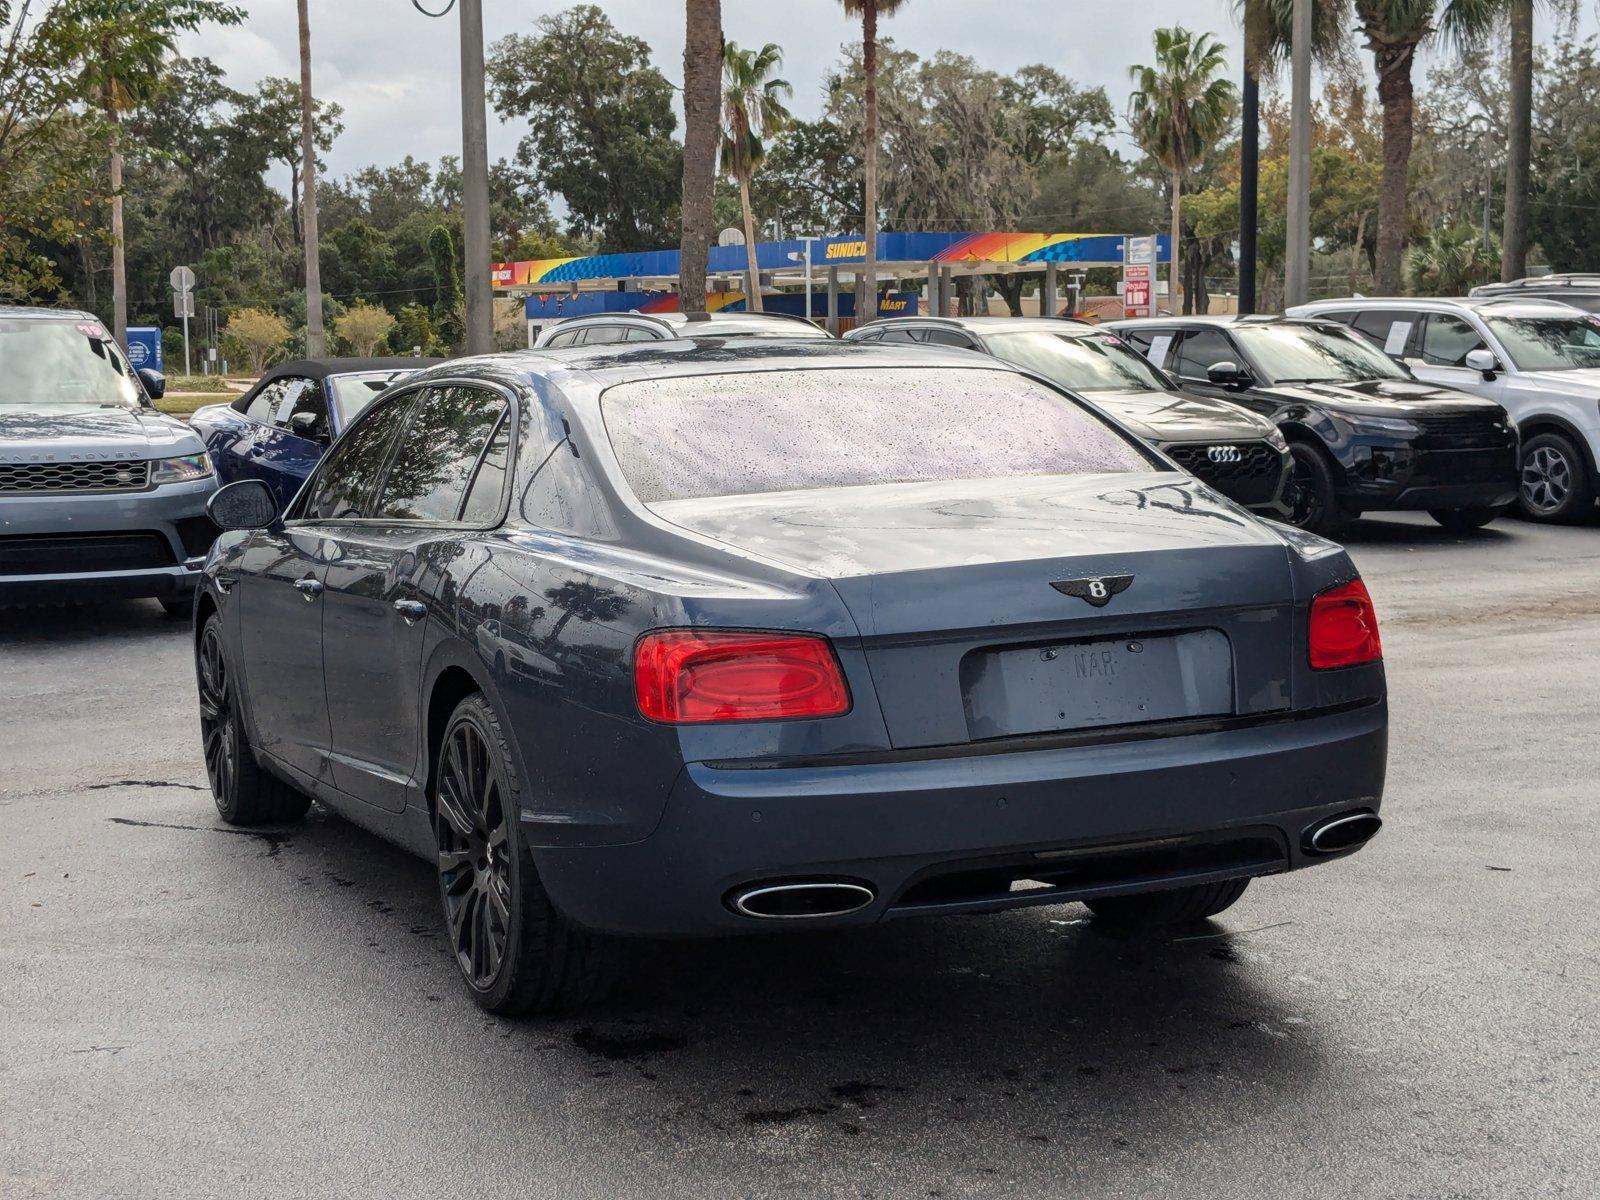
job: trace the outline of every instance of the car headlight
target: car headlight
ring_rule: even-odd
[[[1408,419],[1364,416],[1353,422],[1358,430],[1372,430],[1410,435],[1414,435],[1421,431],[1415,422]]]
[[[1288,442],[1281,430],[1274,426],[1265,438],[1268,444],[1281,453],[1288,451]]]
[[[207,453],[202,452],[192,455],[158,460],[152,464],[151,482],[157,485],[161,484],[192,481],[209,477],[214,473]]]

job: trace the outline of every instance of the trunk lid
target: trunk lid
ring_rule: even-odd
[[[833,583],[859,627],[891,741],[897,747],[948,745],[989,738],[1193,717],[1261,713],[1289,707],[1295,600],[1287,545],[1267,526],[1216,497],[1186,474],[1150,473],[907,484],[663,502],[651,506],[666,521]]]

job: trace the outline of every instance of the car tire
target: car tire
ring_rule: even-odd
[[[230,824],[248,826],[266,823],[283,823],[302,818],[310,806],[310,798],[261,768],[245,732],[237,701],[238,693],[229,670],[222,635],[221,614],[213,613],[206,622],[196,646],[203,752],[212,795],[220,816]]]
[[[1474,507],[1470,508],[1428,510],[1430,517],[1446,530],[1459,534],[1466,534],[1482,529],[1507,511],[1504,507]]]
[[[1521,469],[1518,506],[1522,514],[1531,520],[1551,522],[1571,521],[1589,513],[1595,499],[1583,455],[1570,439],[1558,433],[1541,433],[1527,440],[1522,446]]]
[[[434,801],[438,880],[448,948],[474,1000],[486,1011],[507,1016],[574,1011],[598,1002],[612,989],[618,976],[619,955],[617,943],[574,926],[557,911],[542,884],[519,822],[521,787],[510,746],[498,716],[483,695],[474,692],[459,703],[449,719],[436,754]]]
[[[1137,930],[1195,923],[1216,915],[1234,904],[1248,887],[1249,879],[1235,879],[1214,883],[1084,901],[1097,920],[1114,927]]]
[[[1335,536],[1348,524],[1349,516],[1339,502],[1333,468],[1326,455],[1319,449],[1306,442],[1291,442],[1292,465],[1287,497],[1289,508],[1289,523],[1313,533],[1330,537]]]
[[[177,600],[163,599],[159,600],[165,616],[172,619],[187,619],[192,617],[194,610],[194,601],[192,596]]]

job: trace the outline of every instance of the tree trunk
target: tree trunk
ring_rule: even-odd
[[[1181,191],[1182,173],[1181,168],[1174,167],[1172,171],[1171,186],[1170,273],[1169,312],[1178,313],[1178,302],[1181,260]]]
[[[719,0],[686,0],[686,33],[684,57],[684,92],[685,125],[682,179],[679,304],[682,312],[706,312],[706,278],[709,247],[714,237],[714,197],[719,114],[719,84],[724,54]]]
[[[301,175],[303,190],[302,216],[305,271],[305,290],[307,310],[306,352],[307,358],[320,358],[326,355],[326,338],[324,330],[320,276],[318,211],[315,191],[316,173],[308,0],[298,0],[302,163]]]
[[[863,31],[863,62],[865,81],[864,212],[864,259],[857,303],[857,325],[876,318],[877,289],[876,268],[878,126],[877,95],[877,0],[867,0],[862,9]]]
[[[739,190],[746,245],[747,273],[746,310],[750,312],[763,312],[754,224],[750,193],[750,173],[744,170],[739,177]]]
[[[123,207],[123,157],[121,149],[120,117],[115,104],[108,95],[106,103],[106,114],[110,127],[110,180],[112,193],[111,210],[113,306],[113,331],[116,341],[125,349],[127,345],[128,311],[126,276],[124,212]]]
[[[1379,97],[1383,109],[1382,124],[1383,160],[1380,184],[1375,277],[1375,290],[1381,297],[1401,294],[1403,258],[1407,229],[1408,172],[1414,134],[1414,109],[1412,72],[1415,42],[1376,44],[1374,52]]]
[[[1533,58],[1533,18],[1534,0],[1512,0],[1510,8],[1510,61],[1509,130],[1501,270],[1502,280],[1511,281],[1526,276],[1529,235],[1529,211]]]

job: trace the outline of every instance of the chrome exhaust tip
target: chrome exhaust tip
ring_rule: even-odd
[[[784,920],[838,917],[859,911],[874,902],[876,892],[866,884],[841,881],[797,881],[755,886],[734,893],[730,900],[732,908],[741,915],[764,920]]]
[[[1382,822],[1376,813],[1366,809],[1325,819],[1307,828],[1302,837],[1302,848],[1307,854],[1332,855],[1353,850],[1365,844],[1382,828]]]

